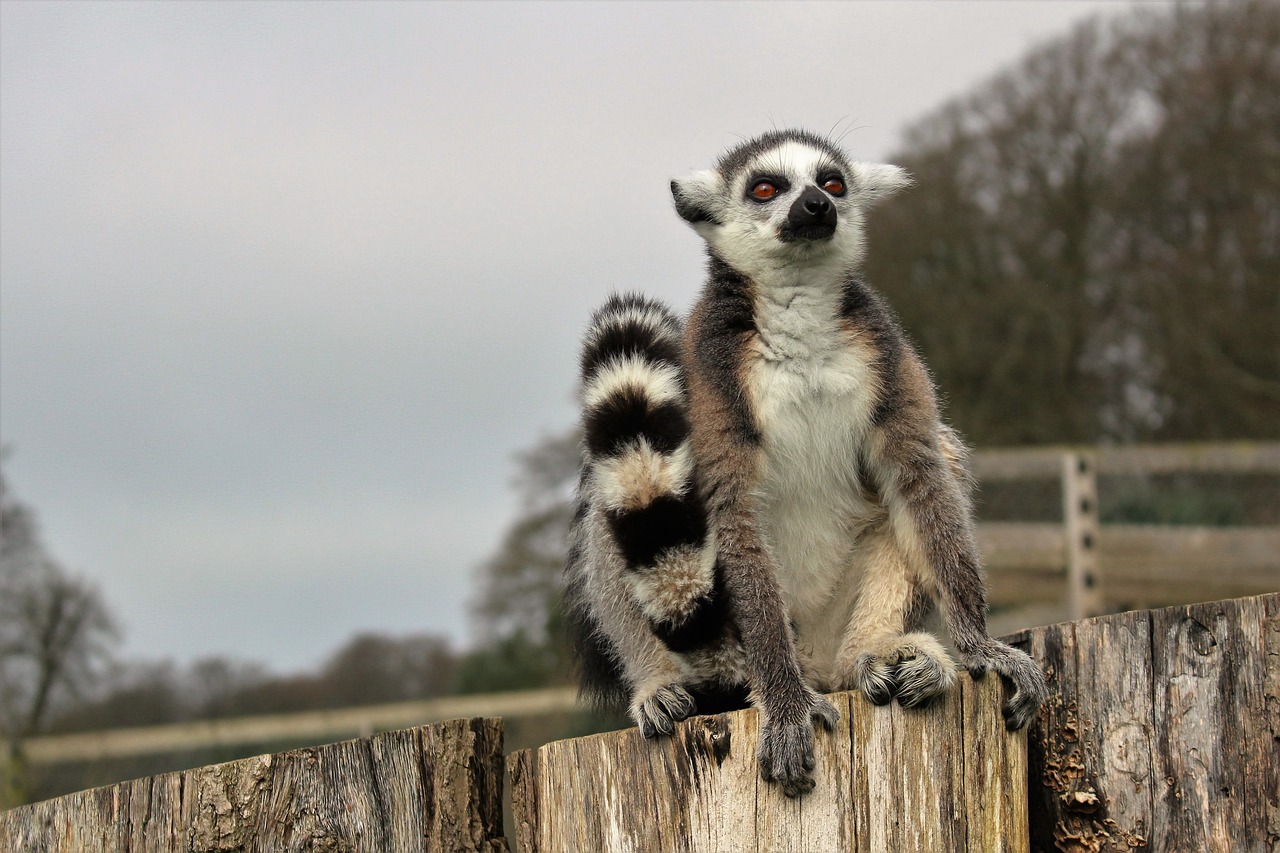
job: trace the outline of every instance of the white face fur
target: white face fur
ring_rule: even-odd
[[[671,182],[678,211],[707,242],[712,251],[733,267],[764,285],[802,275],[808,279],[839,275],[860,263],[863,255],[862,215],[872,204],[911,184],[908,174],[898,166],[850,162],[806,141],[785,137],[734,167],[731,173],[704,171]],[[834,230],[827,236],[805,239],[796,237],[790,226],[797,201],[808,191],[803,202],[821,206],[824,198],[834,209]]]

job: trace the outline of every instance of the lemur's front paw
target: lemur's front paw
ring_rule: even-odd
[[[981,678],[989,670],[995,670],[1014,690],[1002,708],[1007,728],[1012,731],[1025,727],[1034,717],[1048,696],[1048,690],[1044,674],[1041,668],[1029,655],[998,640],[990,639],[973,650],[962,654],[963,663],[974,678]]]
[[[954,682],[955,665],[936,638],[927,634],[911,634],[897,638],[885,651],[865,651],[857,656],[849,673],[841,679],[843,688],[861,690],[875,705],[887,704],[896,696],[902,707],[918,707],[946,692]]]
[[[653,738],[659,735],[671,735],[674,731],[675,723],[692,715],[695,709],[695,702],[692,696],[680,685],[672,683],[658,689],[646,697],[637,696],[631,708],[631,715],[645,738]]]
[[[839,720],[839,712],[827,699],[815,693],[809,693],[808,709],[801,708],[799,713],[781,714],[779,718],[769,717],[764,721],[760,736],[758,760],[762,778],[767,782],[780,784],[786,797],[797,797],[812,790],[816,786],[813,774],[816,764],[814,750],[815,722],[831,732]]]

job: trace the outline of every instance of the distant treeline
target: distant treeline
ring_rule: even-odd
[[[947,395],[947,416],[975,445],[990,446],[1060,442],[1262,439],[1280,437],[1280,132],[1280,3],[1261,1],[1145,9],[1118,21],[1093,20],[908,128],[895,161],[911,171],[918,185],[869,216],[867,278],[898,311]]]
[[[552,680],[547,666],[539,664],[528,643],[501,641],[467,653],[454,650],[446,639],[432,634],[391,635],[368,633],[356,636],[339,648],[313,672],[274,674],[261,665],[215,656],[181,666],[170,661],[118,663],[104,674],[97,691],[51,716],[43,731],[54,733],[355,706],[424,699],[453,694],[513,690],[542,686]]]

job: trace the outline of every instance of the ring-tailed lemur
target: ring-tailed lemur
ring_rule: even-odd
[[[859,688],[876,703],[922,704],[951,686],[956,668],[939,641],[921,626],[938,602],[963,663],[975,677],[993,668],[1013,686],[1004,711],[1010,729],[1026,726],[1046,695],[1043,673],[1026,654],[988,636],[982,571],[974,539],[966,448],[941,420],[931,377],[883,300],[859,278],[865,209],[911,183],[899,167],[852,162],[824,138],[800,131],[774,131],[727,151],[714,169],[671,182],[676,210],[708,243],[709,279],[684,328],[667,308],[638,296],[614,297],[594,315],[581,355],[584,458],[566,573],[566,603],[586,695],[605,705],[627,706],[645,736],[671,732],[676,720],[750,700],[763,713],[759,757],[762,775],[794,796],[812,788],[814,722],[831,729],[839,714],[817,691]]]

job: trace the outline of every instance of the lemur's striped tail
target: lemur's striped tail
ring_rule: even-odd
[[[628,581],[638,602],[659,636],[675,651],[696,646],[719,619],[724,597],[717,588],[714,549],[708,541],[707,516],[697,490],[695,465],[691,446],[686,384],[681,359],[681,322],[663,304],[632,294],[611,297],[594,315],[584,343],[581,364],[584,437],[592,500],[603,511],[628,571]]]

